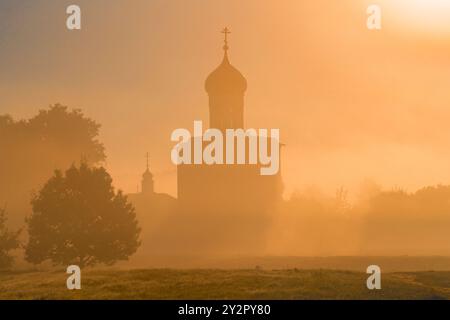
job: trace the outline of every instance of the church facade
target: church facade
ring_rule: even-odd
[[[210,212],[212,214],[219,212],[262,212],[273,209],[281,199],[283,190],[280,172],[272,176],[261,176],[260,171],[261,165],[258,161],[258,164],[200,164],[179,165],[177,169],[178,200],[183,208],[191,208],[198,211]],[[247,87],[247,82],[245,78],[230,62],[228,54],[229,49],[227,36],[229,32],[227,28],[223,31],[225,35],[224,55],[221,63],[206,79],[205,88],[209,98],[209,127],[221,130],[225,136],[225,129],[245,129],[244,122],[244,100]],[[247,138],[246,148],[246,156],[248,160],[249,146]],[[223,145],[225,155],[226,143]]]
[[[167,198],[163,202],[174,211],[167,216],[172,220],[164,225],[168,230],[158,230],[164,234],[164,242],[172,243],[175,251],[195,253],[210,251],[225,253],[254,253],[262,249],[270,221],[282,199],[283,187],[281,173],[269,176],[261,175],[260,170],[262,166],[259,162],[255,164],[182,164],[177,166],[177,201]],[[247,84],[245,77],[229,62],[228,29],[223,30],[225,36],[224,55],[221,63],[206,79],[205,88],[209,98],[209,127],[220,130],[224,133],[226,129],[244,129],[244,101]],[[151,207],[151,199],[155,197],[153,177],[148,169],[143,175],[141,195],[133,195],[131,200],[147,207]]]

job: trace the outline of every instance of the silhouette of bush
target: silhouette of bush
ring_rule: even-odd
[[[39,193],[31,201],[33,213],[27,220],[29,239],[25,253],[27,261],[37,264],[50,259],[55,265],[65,265],[75,264],[81,267],[90,266],[101,263],[110,265],[120,260],[126,260],[136,251],[140,244],[139,237],[140,231],[136,218],[135,210],[121,191],[115,192],[113,187],[111,178],[104,168],[91,168],[84,162],[79,167],[73,166],[64,173],[57,171],[48,181]]]
[[[6,226],[6,221],[7,221],[5,209],[0,209],[0,269],[5,269],[11,267],[13,262],[13,258],[10,252],[15,249],[19,248],[19,242],[18,238],[19,238],[20,231],[13,232],[9,230]]]

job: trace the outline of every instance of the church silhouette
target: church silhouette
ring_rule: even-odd
[[[182,164],[177,166],[177,200],[167,195],[155,193],[153,177],[149,170],[148,166],[142,177],[142,193],[128,195],[139,215],[145,216],[143,220],[152,220],[142,227],[144,251],[151,246],[150,252],[165,253],[169,252],[188,253],[198,253],[211,252],[220,253],[251,254],[260,253],[264,248],[266,234],[270,221],[282,199],[283,186],[280,172],[269,177],[259,174],[262,166],[259,162],[255,164]],[[247,79],[230,63],[228,37],[230,31],[226,28],[221,32],[225,34],[224,55],[221,63],[206,79],[205,88],[209,98],[209,127],[221,130],[223,133],[227,129],[244,129],[244,99],[247,88]],[[249,153],[249,143],[246,143],[246,158]],[[227,145],[224,141],[224,152]]]

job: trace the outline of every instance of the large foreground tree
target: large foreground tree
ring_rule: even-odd
[[[7,228],[6,223],[7,219],[5,209],[0,209],[0,269],[4,269],[8,268],[12,265],[13,259],[11,252],[19,247],[19,242],[18,238],[19,238],[20,231],[14,232],[11,231]]]
[[[26,247],[26,259],[30,262],[37,264],[47,260],[51,261],[56,265],[66,265],[75,264],[81,267],[90,266],[101,263],[110,265],[119,260],[126,260],[136,251],[140,244],[139,239],[140,230],[137,222],[134,208],[120,191],[116,193],[112,185],[112,179],[104,168],[90,168],[86,163],[82,163],[79,167],[73,166],[64,173],[57,171],[32,201],[32,216],[27,220],[29,236],[29,241]]]

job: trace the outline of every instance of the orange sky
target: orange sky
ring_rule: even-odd
[[[245,114],[247,127],[281,129],[281,138],[285,145],[282,167],[287,193],[313,184],[331,192],[342,185],[354,191],[363,179],[370,178],[387,187],[400,186],[412,191],[425,185],[450,182],[449,122],[450,118],[450,7],[439,0],[432,0],[424,7],[422,0],[380,1],[383,9],[383,30],[375,32],[367,30],[365,10],[371,1],[349,0],[336,1],[262,0],[231,1],[177,0],[114,0],[76,1],[82,8],[83,28],[79,33],[65,30],[65,7],[75,1],[19,0],[0,4],[0,113],[9,113],[18,118],[33,116],[38,109],[57,102],[83,109],[86,114],[102,124],[101,138],[107,149],[107,166],[118,187],[133,193],[145,168],[145,152],[151,152],[151,168],[155,175],[157,191],[176,193],[175,169],[170,160],[170,133],[177,128],[191,128],[194,120],[207,120],[207,96],[203,88],[206,77],[221,61],[222,27],[230,26],[230,60],[248,79]]]

